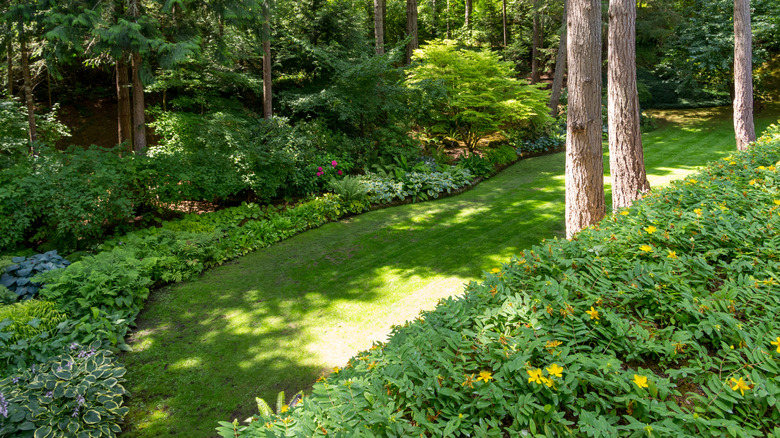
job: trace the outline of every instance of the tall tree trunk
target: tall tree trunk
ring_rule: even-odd
[[[407,65],[411,63],[411,59],[413,54],[413,51],[419,47],[418,40],[418,21],[417,0],[407,0],[407,14],[406,33],[411,36],[411,41],[407,44],[405,62]]]
[[[506,0],[502,0],[502,15],[503,37],[503,43],[504,47],[507,47],[508,43],[507,19],[506,5]]]
[[[130,84],[128,74],[128,68],[127,61],[122,57],[116,61],[116,81],[117,99],[118,105],[117,109],[118,145],[128,141],[127,147],[131,152],[133,148],[132,143],[132,105],[130,95]]]
[[[384,24],[382,10],[383,12],[383,3],[387,0],[374,0],[374,18],[376,46],[376,54],[384,54]]]
[[[539,65],[539,51],[541,35],[539,17],[538,6],[537,2],[534,2],[533,7],[534,8],[533,15],[533,26],[532,49],[531,76],[531,84],[535,84],[539,82],[540,78]]]
[[[263,57],[263,109],[265,118],[270,119],[273,115],[272,84],[272,64],[270,44],[270,28],[271,16],[270,5],[267,0],[263,0],[263,16],[264,16],[262,33]]]
[[[432,34],[433,38],[436,38],[438,34],[438,19],[437,4],[436,0],[431,0],[432,8]]]
[[[473,10],[473,4],[472,0],[465,0],[465,25],[467,29],[471,29],[471,18]]]
[[[147,147],[146,136],[145,116],[144,87],[140,77],[140,72],[143,62],[141,54],[135,51],[132,55],[132,86],[133,120],[133,148],[136,153],[144,153]]]
[[[564,5],[562,21],[562,27],[559,45],[557,53],[552,87],[550,101],[549,105],[551,109],[551,115],[555,118],[558,114],[558,107],[560,103],[560,99],[562,88],[564,75],[566,68],[566,49],[567,47],[566,42],[567,34],[566,30],[567,24],[568,4],[568,0],[564,0]]]
[[[629,206],[650,189],[645,170],[640,125],[640,114],[637,90],[635,42],[636,0],[609,0],[608,59],[608,110],[610,169],[612,180],[612,207],[614,211]]]
[[[735,92],[733,104],[734,110],[734,124],[737,146],[737,150],[746,150],[751,142],[755,141],[756,137],[753,116],[752,54],[751,20],[750,13],[750,0],[734,0],[734,32],[735,36],[734,69],[734,78]]]
[[[7,63],[8,67],[7,76],[7,90],[9,97],[13,95],[14,91],[13,86],[13,47],[9,37],[9,41],[7,44]]]
[[[451,39],[450,17],[450,0],[447,0],[446,7],[446,37],[447,39]]]
[[[37,139],[37,130],[34,112],[34,103],[32,91],[32,81],[29,66],[29,53],[26,38],[22,32],[20,32],[20,47],[21,63],[28,116],[29,134],[29,139],[31,143],[30,148],[30,153],[35,156],[36,152],[34,143]]]
[[[603,183],[602,146],[601,140],[602,128],[601,101],[601,0],[570,0],[567,39],[569,74],[569,103],[567,137],[566,170],[566,235],[568,239],[582,229],[599,221],[605,214],[605,203]]]

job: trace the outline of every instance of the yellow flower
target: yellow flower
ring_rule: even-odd
[[[338,366],[336,367],[333,368],[333,373],[339,373],[341,369]]]
[[[546,377],[541,377],[542,383],[549,387],[553,387],[554,382],[553,381],[553,380]]]
[[[770,166],[766,169],[772,171],[776,170],[775,167],[776,166]]]
[[[280,410],[282,414],[289,411],[289,406],[285,404],[283,405],[282,405]]]
[[[564,369],[555,363],[554,363],[547,367],[546,369],[551,376],[555,376],[559,378],[562,378],[562,372]]]
[[[648,253],[653,251],[653,249],[650,245],[644,244],[646,245],[642,245],[638,248],[642,251]]]
[[[780,200],[775,199],[774,201],[773,199],[774,204],[776,205],[780,205]]]
[[[780,353],[780,337],[777,337],[777,340],[770,343],[773,345],[776,345],[777,347],[777,353]]]
[[[751,185],[751,186],[756,184],[758,182],[754,179],[752,179],[749,181],[749,185]]]
[[[650,225],[650,226],[644,228],[645,231],[649,234],[655,233],[654,232],[658,229],[654,226]]]
[[[497,274],[501,272],[501,269],[499,268],[493,268],[490,273]]]
[[[692,178],[688,180],[689,182],[694,184],[698,182],[696,179],[692,179]]]
[[[648,388],[648,379],[646,376],[642,376],[634,373],[634,377],[633,382],[634,383],[640,388]]]
[[[742,377],[741,376],[738,380],[734,378],[730,379],[733,385],[731,389],[735,391],[740,391],[743,396],[744,396],[744,390],[750,390],[751,386],[746,383]]]
[[[668,250],[669,254],[668,253],[667,258],[672,259],[676,259],[678,258],[676,252],[671,250]]]
[[[586,311],[584,312],[590,315],[590,319],[592,320],[594,319],[599,320],[599,315],[597,310],[592,306],[591,306],[589,311]]]
[[[554,341],[547,341],[546,344],[546,348],[549,349],[553,349],[563,344],[561,343],[563,342],[556,340],[552,340]]]
[[[699,216],[703,215],[702,214],[702,209],[698,208],[696,209],[694,209],[694,213],[695,213]]]
[[[760,166],[756,169],[761,170],[766,170],[766,167],[764,166]]]
[[[491,372],[482,370],[479,374],[479,378],[478,376],[477,381],[482,380],[486,383],[493,379],[492,374]]]
[[[471,388],[473,388],[473,384],[474,374],[468,375],[469,374],[465,374],[466,379],[462,384],[462,386],[468,385]]]
[[[533,382],[538,384],[542,384],[542,370],[540,369],[534,369],[530,370],[527,370],[527,374],[529,375],[528,382]]]
[[[624,216],[629,214],[629,211],[625,210],[622,211],[618,214],[623,215],[624,215]]]

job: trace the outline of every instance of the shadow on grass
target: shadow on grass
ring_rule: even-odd
[[[130,341],[135,351],[122,356],[128,368],[129,407],[125,436],[214,436],[217,420],[245,419],[256,412],[255,396],[274,402],[278,390],[291,394],[309,388],[317,378],[387,335],[390,326],[412,318],[423,308],[431,308],[438,299],[462,291],[460,286],[544,238],[564,235],[564,153],[522,161],[470,191],[456,197],[380,210],[323,226],[204,273],[199,279],[153,292]],[[715,136],[702,143],[702,134],[667,126],[645,136],[647,172],[653,185],[680,177],[733,149],[733,138],[723,138],[729,121],[720,116],[706,122],[716,123]]]

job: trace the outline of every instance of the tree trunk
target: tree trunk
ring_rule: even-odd
[[[750,13],[750,0],[734,0],[734,32],[735,36],[734,69],[734,80],[735,92],[733,104],[735,136],[738,150],[746,150],[751,142],[755,141],[756,137],[753,116],[752,54],[751,20]]]
[[[406,50],[405,64],[410,64],[413,53],[413,51],[419,47],[418,40],[418,21],[417,0],[407,0],[407,14],[406,33],[411,36],[411,39],[407,45]]]
[[[557,118],[564,75],[566,68],[566,50],[567,46],[566,42],[567,34],[566,30],[567,22],[568,0],[564,0],[564,5],[562,21],[562,27],[558,51],[557,54],[550,101],[549,105],[551,109],[551,115]]]
[[[471,18],[473,10],[473,5],[472,0],[465,0],[465,27],[468,29],[472,28],[471,27]]]
[[[502,0],[502,15],[503,37],[503,43],[504,47],[507,47],[508,43],[507,19],[506,5],[506,0]]]
[[[144,88],[140,78],[140,72],[143,62],[140,53],[134,52],[132,55],[132,93],[133,115],[133,148],[136,153],[143,154],[147,147],[146,138]]]
[[[438,21],[437,4],[436,0],[431,0],[432,8],[432,35],[434,39],[437,37],[438,33]]]
[[[612,180],[612,207],[614,211],[627,207],[649,190],[650,186],[646,176],[640,128],[640,114],[637,90],[635,42],[636,0],[610,0],[609,8],[608,55],[608,110],[610,169]]]
[[[601,134],[602,130],[601,101],[601,0],[570,0],[567,39],[569,78],[568,82],[569,96],[566,165],[566,235],[569,239],[580,230],[599,221],[605,214]]]
[[[535,84],[539,82],[540,78],[539,65],[539,58],[538,60],[541,35],[540,28],[538,6],[535,1],[532,8],[534,8],[533,15],[533,26],[532,49],[531,76],[531,84]]]
[[[123,58],[116,60],[116,80],[117,98],[118,106],[117,111],[118,133],[118,145],[128,141],[127,148],[132,152],[132,105],[130,95],[130,84],[128,76],[128,68],[127,61]]]
[[[12,96],[14,92],[13,87],[13,60],[12,43],[9,38],[7,46],[7,62],[8,66],[7,77],[7,89],[9,97]]]
[[[22,34],[20,38],[21,65],[22,69],[28,117],[30,148],[30,153],[35,156],[36,152],[34,144],[37,139],[37,131],[34,110],[34,103],[32,91],[32,81],[29,66],[29,55],[26,37]]]
[[[383,9],[383,3],[387,0],[374,0],[374,16],[376,47],[376,53],[380,55],[384,53],[384,25],[382,13]]]
[[[271,19],[270,12],[270,6],[267,0],[263,0],[263,13],[264,19],[262,32],[263,46],[263,105],[264,117],[268,119],[272,118],[273,114],[272,85],[272,64],[270,42],[270,23]]]
[[[446,7],[446,37],[447,39],[451,39],[450,17],[450,0],[447,0]]]

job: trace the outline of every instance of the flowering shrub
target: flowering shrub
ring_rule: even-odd
[[[776,320],[780,307],[780,165],[780,132],[747,151],[716,162],[697,175],[651,193],[646,198],[576,235],[573,239],[544,242],[486,274],[483,283],[470,283],[463,297],[443,299],[435,310],[394,329],[390,340],[361,353],[317,383],[302,405],[280,414],[253,417],[248,424],[222,422],[218,432],[224,437],[349,436],[778,436],[780,384],[780,333]]]

